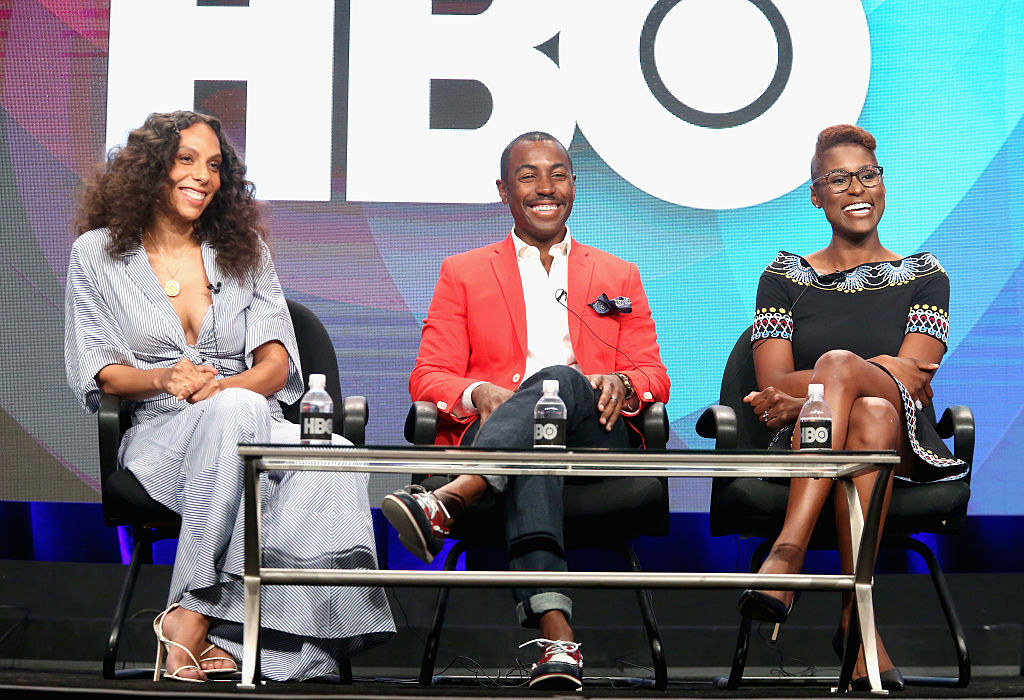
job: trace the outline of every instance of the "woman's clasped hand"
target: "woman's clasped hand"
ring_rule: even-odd
[[[214,396],[220,389],[220,384],[218,380],[218,369],[210,365],[195,365],[187,358],[183,358],[163,373],[163,378],[161,385],[162,390],[181,400],[186,400],[193,403]]]

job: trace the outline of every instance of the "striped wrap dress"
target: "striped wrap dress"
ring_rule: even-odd
[[[201,252],[208,279],[220,288],[204,318],[195,345],[187,344],[183,327],[151,267],[142,245],[115,259],[105,251],[109,231],[100,228],[79,236],[72,247],[67,278],[65,304],[65,357],[68,383],[86,411],[98,411],[100,393],[94,377],[104,366],[117,363],[144,369],[171,367],[184,356],[195,364],[213,364],[225,378],[251,367],[254,348],[276,339],[286,347],[290,362],[287,385],[270,399],[242,388],[227,388],[209,399],[190,404],[164,393],[133,404],[132,425],[121,443],[119,467],[131,470],[150,496],[181,515],[182,523],[168,600],[213,618],[208,639],[241,659],[241,624],[243,617],[243,471],[237,443],[298,442],[298,426],[284,420],[279,402],[294,403],[304,391],[298,353],[288,309],[266,245],[259,266],[242,283],[220,271],[213,248],[204,243]],[[265,566],[297,568],[377,568],[365,473],[278,472],[261,475]],[[335,672],[338,660],[390,639],[396,629],[383,590],[373,587],[269,586],[262,593],[262,675],[273,680],[302,680]]]

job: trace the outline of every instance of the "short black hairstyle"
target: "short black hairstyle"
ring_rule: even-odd
[[[815,151],[811,161],[811,179],[820,176],[821,162],[824,153],[833,147],[842,144],[852,144],[861,146],[874,154],[877,144],[875,138],[866,130],[858,126],[849,124],[841,124],[825,128],[818,134]]]
[[[504,182],[508,182],[507,171],[511,151],[517,144],[525,142],[536,142],[551,141],[558,144],[568,156],[568,149],[555,137],[549,133],[540,131],[531,131],[518,136],[509,143],[502,152],[500,160],[500,179]],[[570,173],[572,173],[572,164],[571,157],[569,157],[569,163]]]

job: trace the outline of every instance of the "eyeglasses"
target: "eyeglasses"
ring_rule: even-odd
[[[831,171],[812,180],[812,185],[819,181],[824,179],[832,191],[837,194],[845,192],[850,186],[855,175],[863,187],[868,188],[875,187],[882,179],[883,167],[870,165],[861,168],[854,173],[839,169]]]

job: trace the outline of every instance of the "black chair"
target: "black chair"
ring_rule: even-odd
[[[627,477],[611,481],[589,478],[567,479],[564,487],[565,537],[566,548],[603,548],[619,553],[634,571],[641,571],[640,563],[629,541],[643,535],[663,536],[669,533],[669,503],[667,479],[652,477]],[[474,547],[505,548],[503,509],[501,503],[489,490],[486,496],[466,510],[454,525],[451,536],[456,541],[445,561],[444,570],[454,570],[461,555]],[[648,449],[665,449],[669,430],[667,412],[663,403],[647,404],[641,415],[629,420],[637,430],[628,430],[634,446],[639,448],[641,440]],[[636,589],[637,596],[655,675],[653,688],[664,689],[667,684],[667,668],[650,592],[645,589]],[[436,405],[420,400],[412,405],[405,424],[405,439],[416,445],[434,445],[438,418]],[[441,588],[438,594],[432,623],[425,645],[419,678],[420,685],[432,685],[438,648],[449,596],[449,588]],[[422,480],[421,485],[429,491],[448,483],[448,476],[432,476]]]
[[[967,687],[971,674],[970,660],[962,628],[943,574],[935,555],[925,543],[912,537],[918,533],[953,534],[959,532],[965,522],[970,491],[969,471],[965,477],[951,481],[917,485],[895,481],[881,544],[883,548],[896,548],[916,552],[926,563],[953,641],[958,667],[958,677],[905,676],[907,684]],[[712,486],[709,529],[714,536],[734,535],[765,538],[752,555],[748,571],[755,573],[767,554],[783,523],[788,499],[788,485],[754,478],[714,478]],[[772,433],[741,399],[757,386],[750,339],[752,328],[747,328],[739,337],[727,361],[721,385],[720,404],[709,408],[699,417],[696,427],[699,436],[716,439],[716,449],[766,449]],[[942,438],[953,438],[953,454],[968,463],[972,464],[974,445],[974,418],[967,406],[951,406],[945,410],[936,427]],[[741,683],[748,650],[751,621],[743,617],[729,677],[719,683],[720,687],[734,690]],[[811,541],[811,548],[836,549],[834,512],[829,505],[822,513]],[[935,423],[934,409],[930,405],[924,413]]]
[[[130,425],[130,403],[113,394],[104,394],[101,398],[98,418],[102,505],[105,525],[112,527],[126,526],[133,542],[132,554],[111,623],[110,632],[103,660],[102,674],[105,679],[115,679],[118,648],[128,606],[131,600],[141,563],[152,564],[152,544],[159,540],[177,538],[181,522],[178,514],[151,498],[130,471],[117,469],[117,458],[120,441]],[[287,301],[295,330],[305,386],[311,373],[326,374],[326,390],[334,400],[334,426],[342,428],[341,434],[354,443],[364,443],[368,412],[366,400],[361,396],[351,396],[342,400],[337,360],[333,345],[322,323],[309,309],[296,301]],[[282,407],[284,415],[290,421],[298,423],[300,401]],[[350,681],[351,668],[341,663],[341,677]],[[124,675],[137,675],[134,670]]]

